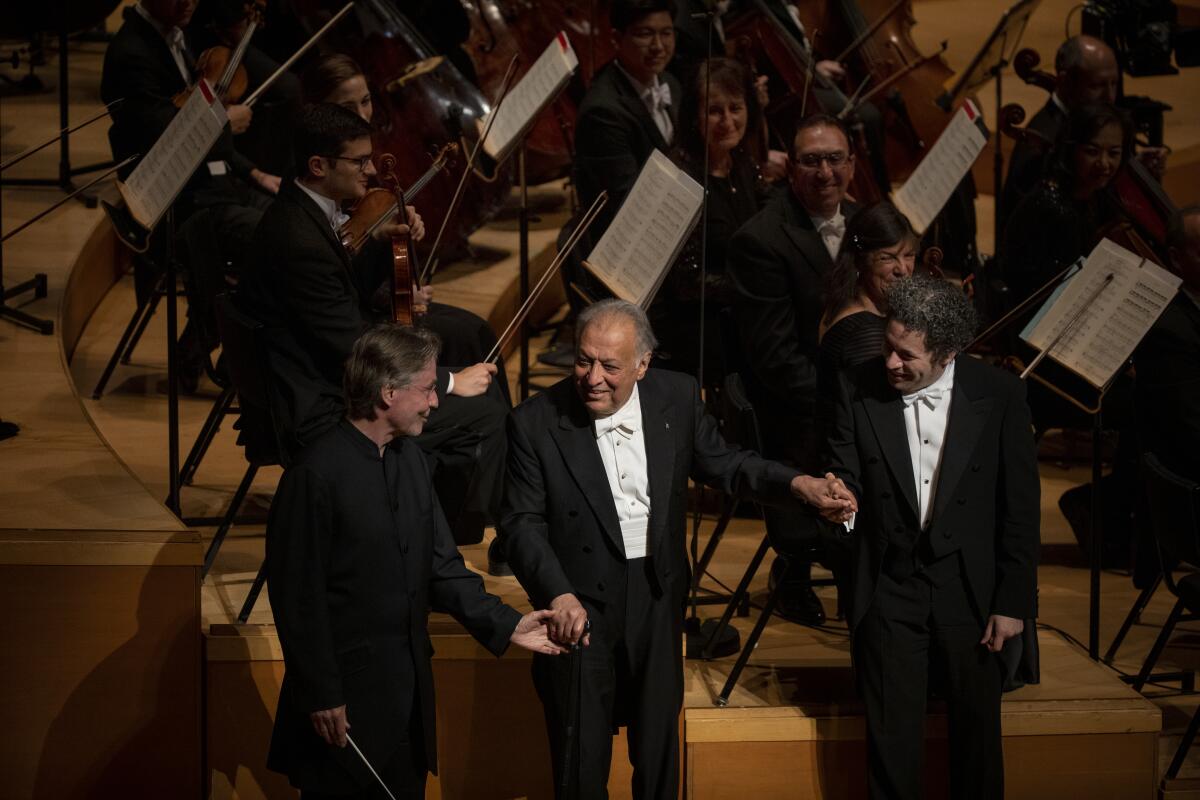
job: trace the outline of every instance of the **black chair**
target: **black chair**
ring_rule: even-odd
[[[1200,568],[1200,484],[1180,476],[1163,466],[1154,454],[1144,454],[1142,461],[1152,528],[1163,564],[1162,581],[1177,600],[1133,684],[1134,688],[1140,691],[1150,677],[1153,668],[1178,622],[1200,619],[1200,573],[1189,572],[1176,580],[1175,564]],[[1176,777],[1188,750],[1200,729],[1200,709],[1194,715],[1166,774],[1168,780]]]
[[[764,536],[708,642],[716,642],[734,614],[749,596],[749,587],[769,550],[774,546],[778,557],[786,561],[797,556],[812,561],[821,559],[823,555],[819,546],[806,546],[804,552],[797,552],[784,536],[767,522]],[[726,375],[724,397],[725,406],[726,438],[743,446],[761,452],[762,440],[755,411],[747,396],[740,375],[735,372]],[[768,593],[767,600],[720,693],[715,701],[716,705],[725,706],[761,636],[778,605],[778,594],[783,582],[778,582]],[[815,578],[810,581],[812,586],[836,586],[835,578]],[[701,657],[709,657],[709,647],[706,643]]]
[[[221,294],[216,298],[215,310],[225,362],[232,386],[236,390],[240,412],[239,427],[239,442],[243,447],[248,466],[206,554],[201,577],[208,573],[258,471],[262,466],[287,465],[287,452],[276,413],[278,398],[274,385],[262,325],[236,308],[228,294]],[[265,581],[265,559],[237,620],[246,622]]]

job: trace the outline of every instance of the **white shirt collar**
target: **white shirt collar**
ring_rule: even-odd
[[[299,179],[294,179],[295,184],[303,191],[316,203],[328,220],[332,228],[336,231],[348,217],[342,212],[338,202],[315,191],[306,185]]]
[[[906,406],[910,406],[919,399],[925,400],[931,407],[943,401],[950,396],[954,384],[955,361],[951,360],[939,378],[927,387],[911,394],[903,395],[903,400]]]
[[[815,229],[819,231],[824,224],[831,223],[836,227],[841,227],[844,231],[845,219],[839,202],[839,205],[835,213],[832,217],[827,218],[816,215],[809,215]]]
[[[630,82],[638,93],[640,99],[651,108],[655,108],[655,96],[661,93],[665,96],[667,106],[671,103],[671,99],[668,85],[662,81],[658,74],[654,75],[651,84],[645,84],[636,79],[617,59],[614,63],[617,67]]]
[[[594,420],[595,433],[597,438],[616,430],[628,438],[640,428],[642,417],[639,396],[638,386],[635,382],[633,391],[625,404],[613,414],[606,417],[599,417]]]
[[[154,17],[150,13],[140,1],[134,6],[134,10],[154,28],[168,43],[172,43],[176,36],[176,32],[181,33],[180,29],[176,26],[167,27]]]

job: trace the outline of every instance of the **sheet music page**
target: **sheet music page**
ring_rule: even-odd
[[[1104,238],[1089,255],[1082,268],[1061,293],[1051,298],[1033,323],[1020,336],[1039,350],[1047,348],[1066,327],[1072,326],[1048,355],[1099,388],[1103,387],[1122,366],[1174,296],[1182,279]],[[1114,276],[1112,282],[1093,298],[1110,274]],[[1072,321],[1082,309],[1082,316],[1071,326]]]
[[[660,151],[654,150],[613,221],[587,259],[589,268],[616,296],[644,307],[650,302],[699,218],[703,199],[703,187],[674,164]]]
[[[931,225],[953,192],[971,168],[985,146],[988,136],[978,108],[968,99],[962,105],[949,124],[903,186],[894,193],[894,203],[908,218],[917,232],[922,234]]]
[[[554,100],[560,90],[565,86],[578,64],[578,60],[565,33],[560,32],[551,42],[522,78],[511,88],[498,107],[495,120],[484,144],[484,151],[496,161],[502,160],[541,111]],[[485,126],[491,112],[480,122]]]
[[[227,121],[226,111],[203,79],[151,149],[141,160],[127,181],[119,186],[131,214],[146,230],[152,230],[217,140]]]

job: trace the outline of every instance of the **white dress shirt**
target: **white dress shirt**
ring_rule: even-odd
[[[349,215],[345,214],[337,201],[311,189],[298,179],[294,179],[295,184],[316,203],[326,217],[335,233],[349,219]]]
[[[611,416],[594,419],[594,428],[598,447],[605,469],[620,525],[627,560],[647,556],[647,535],[650,507],[647,461],[638,388],[635,383],[633,392],[627,402]]]
[[[147,9],[139,2],[134,7],[136,12],[146,20],[163,38],[167,44],[183,78],[184,82],[189,85],[192,83],[192,76],[187,64],[187,60],[184,53],[185,44],[183,31],[177,25],[167,28],[151,15]]]
[[[917,491],[919,519],[922,531],[929,525],[945,443],[945,436],[952,400],[955,365],[952,360],[943,373],[934,383],[918,392],[903,396],[905,424],[914,479]]]
[[[672,143],[673,127],[670,112],[672,101],[669,84],[660,80],[659,75],[654,76],[653,83],[648,85],[640,82],[635,78],[617,61],[617,66],[634,87],[653,120],[668,144]]]
[[[821,237],[822,241],[830,255],[835,261],[845,233],[846,222],[839,203],[838,208],[833,217],[827,219],[816,216],[810,217],[816,230]]]

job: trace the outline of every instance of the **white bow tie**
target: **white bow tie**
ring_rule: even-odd
[[[595,419],[595,428],[597,438],[614,431],[618,433],[626,439],[631,439],[637,430],[636,422],[632,420],[618,420],[611,416]]]
[[[937,405],[946,394],[946,390],[942,388],[927,388],[914,393],[902,397],[905,407],[910,407],[918,400],[931,410],[935,409]]]
[[[671,94],[669,85],[663,81],[654,86],[646,90],[650,99],[654,101],[656,108],[661,109],[671,105]]]
[[[830,235],[840,238],[844,235],[845,229],[845,220],[836,220],[830,219],[822,222],[818,229],[819,233],[823,235]]]

